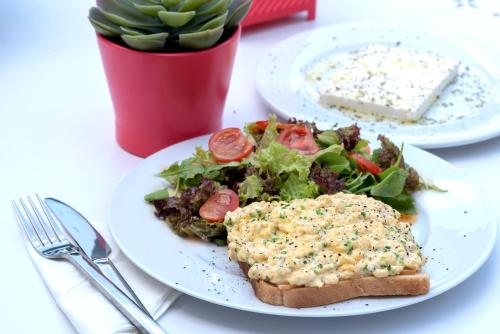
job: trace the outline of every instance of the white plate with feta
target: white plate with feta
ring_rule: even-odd
[[[490,48],[487,41],[456,32],[439,33],[437,28],[432,31],[424,31],[409,24],[395,23],[351,23],[335,25],[292,36],[275,46],[260,62],[256,74],[256,81],[259,92],[269,106],[283,118],[295,118],[316,122],[320,128],[349,125],[356,122],[365,132],[390,134],[392,138],[424,148],[437,148],[464,145],[488,139],[500,135],[500,51]]]
[[[144,194],[164,186],[163,180],[156,176],[158,171],[176,161],[191,155],[197,145],[206,148],[209,136],[203,136],[179,143],[164,149],[141,161],[136,168],[123,178],[114,191],[108,209],[108,225],[115,241],[127,257],[146,273],[174,289],[209,302],[241,310],[267,314],[300,317],[333,317],[366,314],[394,309],[418,303],[434,297],[458,285],[476,271],[486,261],[494,246],[497,228],[494,212],[478,192],[474,189],[461,172],[448,163],[434,155],[410,145],[405,146],[405,161],[417,169],[424,179],[448,191],[447,192],[421,191],[414,194],[419,213],[412,232],[428,261],[422,269],[430,275],[430,292],[420,296],[372,297],[359,298],[324,306],[298,309],[266,304],[255,297],[252,287],[236,263],[229,260],[227,247],[201,241],[183,238],[174,233],[165,222],[156,218],[153,207],[144,200]]]

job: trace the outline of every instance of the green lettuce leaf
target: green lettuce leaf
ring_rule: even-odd
[[[369,141],[368,140],[360,139],[354,148],[353,151],[361,154],[370,159],[369,153],[368,155],[366,149],[369,145]]]
[[[315,182],[309,181],[310,180],[305,181],[296,174],[292,173],[284,183],[279,193],[281,199],[287,201],[295,199],[304,198],[316,198],[319,194],[319,189]]]
[[[244,203],[249,199],[259,198],[263,191],[263,186],[262,179],[255,175],[251,175],[246,177],[246,179],[239,185],[238,194],[241,202]]]
[[[262,148],[255,153],[252,158],[253,160],[253,164],[262,171],[274,177],[277,177],[294,173],[296,173],[300,180],[307,180],[310,172],[311,161],[303,155],[295,151],[291,150],[276,142],[271,142],[268,147]]]
[[[268,120],[268,124],[260,141],[259,145],[259,149],[264,149],[268,147],[273,143],[277,142],[278,135],[277,126],[277,118],[275,114],[271,114]]]
[[[176,162],[160,173],[159,176],[163,178],[171,184],[177,191],[181,191],[193,186],[199,185],[202,176],[203,177],[213,180],[217,180],[221,174],[224,168],[241,166],[245,162],[231,162],[223,164],[217,163],[213,158],[211,153],[205,150],[200,147],[196,147],[195,154],[191,157],[180,162]]]

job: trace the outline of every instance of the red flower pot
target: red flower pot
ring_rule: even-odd
[[[200,51],[180,53],[155,53],[133,50],[117,44],[98,34],[97,39],[112,100],[115,113],[116,138],[119,145],[129,152],[142,157],[147,156],[165,147],[180,141],[219,130],[222,124],[222,116],[231,76],[237,45],[242,29],[238,27],[228,39],[212,48]]]

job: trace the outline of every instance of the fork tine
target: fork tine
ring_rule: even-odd
[[[30,211],[28,207],[22,199],[19,199],[19,203],[20,202],[29,221],[36,232],[43,246],[51,242],[50,241],[46,232],[36,216],[35,217],[31,211]]]
[[[18,221],[22,227],[31,243],[34,248],[38,248],[39,247],[43,244],[37,232],[32,225],[26,218],[26,217],[21,211],[17,204],[12,199],[12,205]]]
[[[59,241],[67,240],[62,230],[57,221],[55,221],[49,209],[45,203],[40,197],[37,193],[36,196],[42,208],[44,213],[47,218],[48,222],[52,231]]]
[[[35,204],[31,197],[29,196],[28,195],[28,200],[38,221],[40,224],[50,242],[53,243],[58,241],[58,237],[56,235],[52,226],[42,214]],[[39,205],[42,206],[42,203],[37,193],[36,195],[39,201]]]

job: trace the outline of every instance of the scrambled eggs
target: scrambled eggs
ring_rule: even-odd
[[[399,222],[400,214],[389,206],[379,201],[364,195],[338,193],[334,195],[323,195],[315,199],[300,199],[289,202],[256,202],[226,214],[225,223],[228,233],[228,252],[232,260],[249,263],[250,267],[248,274],[250,278],[264,280],[278,285],[283,284],[318,287],[328,284],[336,284],[341,280],[352,279],[366,276],[385,277],[400,274],[403,269],[414,269],[418,271],[425,262],[425,258],[422,254],[411,233],[411,224]]]

